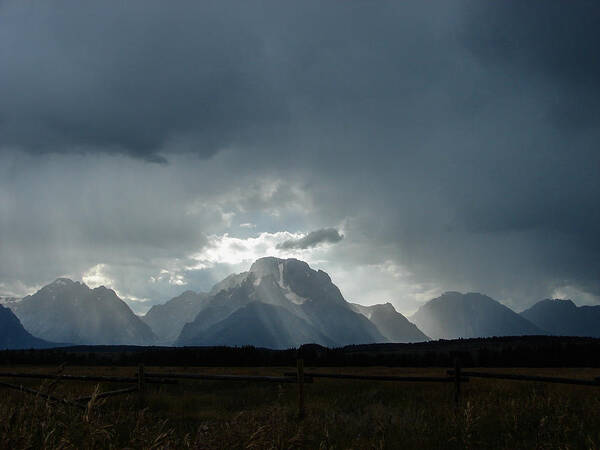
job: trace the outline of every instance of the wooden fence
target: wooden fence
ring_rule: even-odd
[[[392,382],[401,382],[454,383],[454,404],[459,405],[461,384],[469,381],[469,377],[565,384],[600,387],[600,377],[590,380],[540,376],[467,371],[461,369],[460,363],[456,360],[454,370],[447,370],[447,376],[390,376],[347,374],[315,372],[304,372],[303,360],[299,358],[295,372],[285,372],[282,377],[272,376],[230,375],[146,372],[143,365],[139,366],[136,376],[130,377],[31,373],[0,372],[0,378],[16,378],[43,379],[59,381],[80,381],[110,383],[135,384],[131,387],[76,398],[72,400],[61,398],[33,389],[23,386],[0,381],[0,387],[17,390],[21,392],[37,396],[51,402],[59,403],[82,409],[92,399],[105,398],[137,392],[140,398],[143,398],[146,384],[178,384],[178,380],[202,380],[236,382],[283,383],[298,384],[298,416],[303,417],[305,413],[304,383],[313,383],[315,378]]]
[[[461,374],[466,377],[480,378],[497,379],[520,381],[527,381],[548,383],[565,384],[575,385],[592,386],[600,387],[600,376],[592,380],[555,377],[538,376],[514,374],[507,374],[482,372],[462,371]],[[454,375],[456,371],[452,370],[447,370],[448,375]]]

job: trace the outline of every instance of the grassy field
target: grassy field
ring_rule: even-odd
[[[274,448],[338,449],[403,448],[521,448],[600,449],[600,388],[510,381],[473,379],[464,385],[459,407],[454,406],[454,385],[437,383],[402,383],[316,379],[314,384],[306,384],[306,417],[300,421],[297,416],[297,387],[293,384],[199,381],[186,381],[174,386],[148,386],[143,401],[135,394],[92,402],[85,411],[62,405],[53,405],[33,396],[0,388],[0,448],[237,448],[241,449]],[[97,385],[87,382],[60,382],[18,379],[6,381],[52,392],[55,396],[71,398],[91,394]],[[307,371],[392,375],[444,376],[445,369],[371,368],[306,368]],[[290,368],[147,368],[147,371],[199,372],[204,373],[279,375]],[[591,379],[600,376],[600,369],[496,369],[492,371]],[[65,373],[134,376],[136,368],[98,367],[73,367],[65,369]],[[49,368],[5,367],[1,370],[50,372]],[[101,392],[127,386],[103,384],[98,387]]]

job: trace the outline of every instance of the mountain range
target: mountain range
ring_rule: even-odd
[[[167,345],[186,346],[225,345],[234,346],[251,345],[276,349],[295,347],[308,343],[336,347],[354,344],[395,342],[419,342],[427,340],[498,336],[540,335],[545,334],[600,337],[600,306],[577,306],[569,300],[543,300],[519,314],[488,296],[477,293],[448,292],[426,303],[409,319],[397,311],[391,303],[366,306],[346,301],[327,273],[313,269],[301,260],[267,257],[256,260],[247,272],[231,275],[215,285],[209,292],[187,291],[161,305],[155,305],[143,316],[137,316],[115,292],[102,286],[92,289],[82,283],[60,278],[31,295],[21,299],[2,299],[6,307],[0,307],[0,348],[23,348],[47,346],[54,342],[74,344],[96,344]]]

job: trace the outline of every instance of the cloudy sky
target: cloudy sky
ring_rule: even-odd
[[[348,300],[369,304],[391,300],[402,313],[411,313],[425,301],[446,290],[480,291],[520,310],[547,296],[571,298],[580,304],[600,304],[600,5],[595,1],[331,1],[101,1],[0,1],[0,295],[25,295],[60,276],[113,287],[138,313],[187,289],[206,290],[229,273],[244,271],[259,256],[297,257],[328,272]]]

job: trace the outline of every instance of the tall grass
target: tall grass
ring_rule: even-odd
[[[464,387],[459,407],[454,406],[452,384],[369,382],[320,379],[306,387],[306,416],[302,421],[297,418],[297,393],[294,385],[211,382],[187,382],[177,386],[148,386],[143,403],[134,395],[103,400],[92,399],[85,410],[50,403],[42,399],[12,391],[0,390],[0,447],[13,449],[28,448],[153,448],[252,449],[275,448],[317,449],[442,448],[499,448],[508,449],[561,448],[600,448],[600,388],[491,380],[472,380]],[[97,387],[88,383],[46,383],[41,385],[31,381],[29,385],[60,396],[90,395]],[[345,369],[339,371],[354,372],[438,375],[441,369]],[[549,371],[532,370],[519,372],[563,376],[584,375],[589,378],[599,373],[553,369]],[[245,368],[236,372],[280,374],[282,370]],[[213,368],[213,372],[231,372],[235,370]],[[100,386],[98,392],[116,387]],[[113,373],[128,369],[112,369]]]

